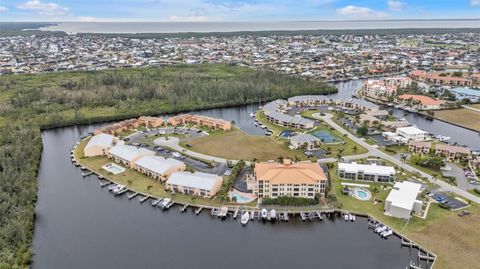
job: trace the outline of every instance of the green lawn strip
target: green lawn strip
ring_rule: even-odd
[[[220,206],[224,204],[214,199],[209,199],[185,195],[179,193],[175,194],[165,191],[165,184],[144,175],[136,170],[128,168],[125,172],[115,175],[101,168],[104,164],[112,163],[113,161],[104,156],[92,157],[83,157],[83,149],[88,141],[84,139],[75,150],[75,155],[80,164],[100,174],[106,178],[118,184],[124,185],[131,190],[147,194],[155,197],[162,198],[170,197],[175,201],[181,203],[198,204],[212,206]]]

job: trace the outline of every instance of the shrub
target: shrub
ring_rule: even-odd
[[[292,206],[298,206],[315,205],[319,203],[319,201],[317,197],[316,197],[312,199],[308,198],[296,197],[285,196],[281,196],[277,198],[263,198],[262,200],[262,204],[265,205],[271,205]]]

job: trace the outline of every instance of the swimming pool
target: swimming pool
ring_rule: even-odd
[[[324,143],[339,143],[343,141],[339,138],[335,136],[326,130],[320,130],[312,133],[312,135],[318,138]]]
[[[360,200],[369,200],[371,197],[370,191],[361,189],[354,189],[353,192],[353,197],[354,197]]]
[[[230,192],[229,195],[231,199],[234,197],[235,197],[236,203],[249,203],[255,200],[256,198],[252,195],[254,194],[242,193],[235,190]]]
[[[287,138],[290,137],[294,136],[296,133],[293,131],[289,130],[285,130],[283,131],[278,135],[281,137]]]
[[[107,171],[112,173],[113,174],[119,174],[125,171],[126,169],[123,167],[114,163],[108,163],[110,164],[103,165],[102,168]]]

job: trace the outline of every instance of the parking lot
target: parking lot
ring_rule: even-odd
[[[162,135],[167,134],[174,134],[183,135],[187,138],[195,138],[207,135],[209,135],[196,128],[191,128],[181,127],[177,128],[171,127],[166,127],[164,128],[152,129],[137,133],[129,136],[126,143],[132,145],[142,147],[156,152],[156,155],[161,156],[168,158],[172,158],[184,162],[188,166],[192,168],[196,171],[220,175],[224,175],[228,168],[226,164],[222,163],[215,163],[214,167],[209,166],[205,163],[183,155],[177,152],[168,150],[163,148],[159,146],[154,146],[143,144],[145,141],[145,137],[158,134]]]
[[[448,196],[442,192],[441,192],[437,190],[431,189],[427,191],[427,196],[440,203],[444,204],[453,210],[461,208],[467,206],[467,204],[463,202]]]

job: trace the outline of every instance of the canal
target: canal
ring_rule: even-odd
[[[38,179],[38,195],[33,246],[34,255],[32,268],[39,269],[70,268],[227,268],[250,268],[255,267],[274,268],[404,268],[412,260],[417,261],[417,251],[400,247],[400,239],[393,236],[386,241],[367,229],[367,220],[359,218],[354,222],[334,221],[330,220],[317,223],[306,223],[296,220],[276,224],[252,222],[245,227],[232,220],[221,221],[211,217],[205,212],[197,216],[191,212],[181,213],[176,206],[165,212],[152,207],[149,203],[140,204],[137,199],[128,200],[124,197],[114,197],[105,189],[100,188],[99,182],[94,176],[83,178],[80,170],[70,163],[69,150],[84,135],[103,125],[97,125],[77,126],[49,130],[42,133],[43,149]],[[419,127],[429,131],[434,130],[470,146],[480,145],[478,135],[468,133],[465,129],[437,121],[426,121],[414,115],[403,116]],[[253,125],[248,114],[256,109],[257,105],[202,111],[198,113],[235,121],[236,125],[249,133],[260,135],[263,131]],[[338,83],[340,91],[331,98],[348,98],[361,81]]]
[[[178,206],[166,211],[154,208],[148,202],[141,205],[137,199],[129,200],[125,197],[114,197],[105,189],[100,188],[99,180],[93,176],[83,178],[80,170],[70,163],[69,154],[72,145],[96,126],[92,125],[70,127],[44,131],[42,135],[44,146],[38,180],[38,196],[33,247],[34,255],[32,269],[77,268],[251,268],[255,267],[264,268],[403,268],[412,260],[416,260],[417,251],[400,247],[400,239],[395,237],[384,240],[367,228],[367,219],[358,218],[355,222],[326,220],[322,222],[304,223],[299,220],[292,220],[288,223],[272,223],[251,222],[245,227],[230,219],[222,221],[212,217],[205,211],[197,217],[191,210],[181,214]]]

